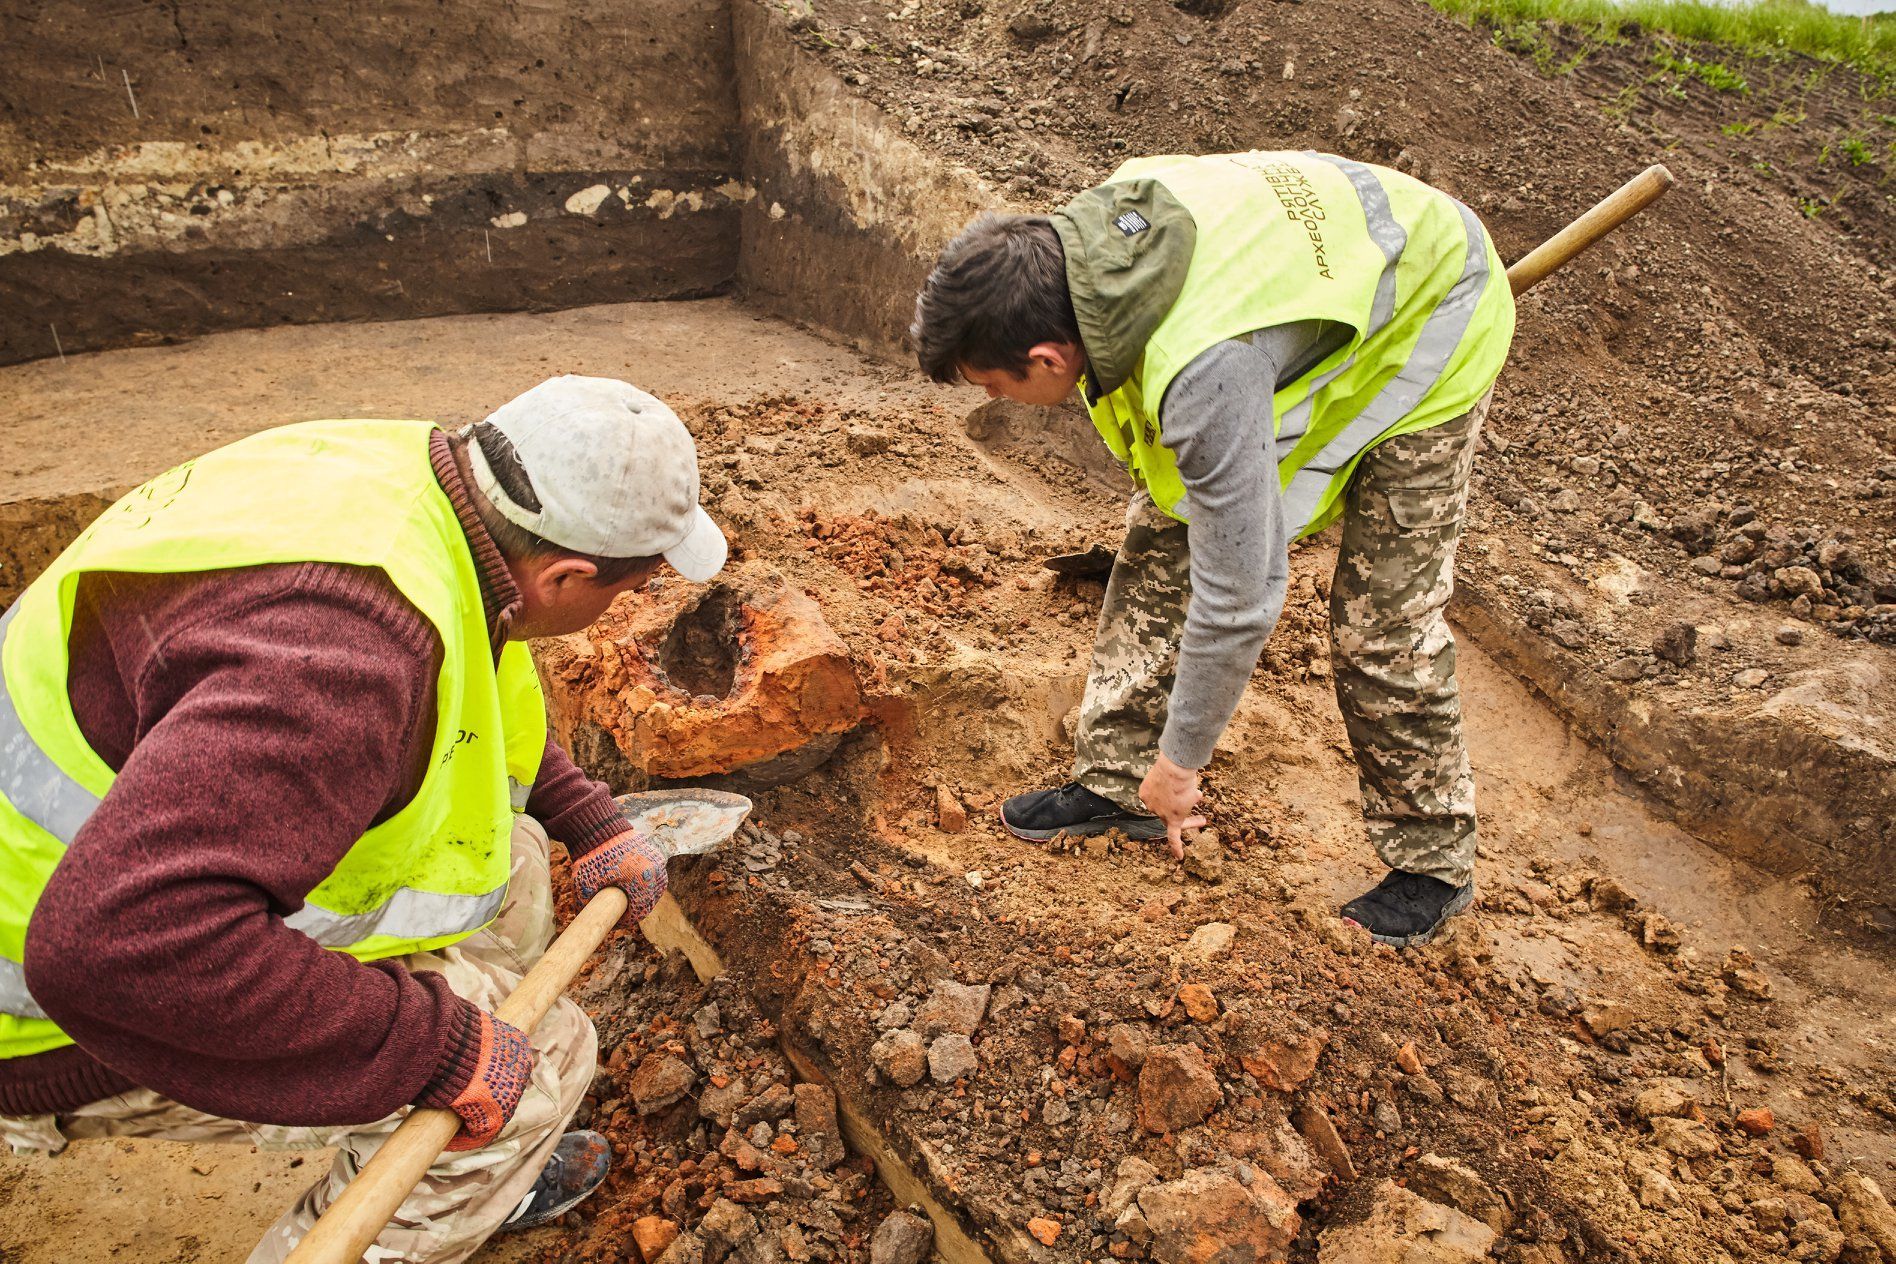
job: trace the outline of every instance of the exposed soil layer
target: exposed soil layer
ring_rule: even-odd
[[[1770,877],[1712,852],[1658,818],[1610,767],[1477,646],[1463,646],[1467,712],[1485,816],[1479,909],[1440,945],[1406,955],[1366,951],[1330,914],[1373,880],[1344,736],[1328,695],[1322,544],[1297,552],[1294,599],[1210,772],[1216,846],[1202,843],[1191,871],[1114,841],[1072,851],[1025,846],[1000,833],[991,813],[1001,796],[1060,779],[1101,588],[1096,578],[1058,576],[1042,560],[1113,536],[1119,500],[1034,433],[974,403],[719,301],[208,338],[189,347],[127,351],[10,369],[2,380],[39,410],[26,419],[31,459],[8,485],[36,495],[74,494],[79,473],[130,482],[204,445],[302,412],[476,417],[543,375],[564,370],[622,373],[675,403],[699,441],[707,500],[747,565],[768,566],[818,603],[852,656],[875,722],[814,775],[762,794],[754,831],[731,850],[681,867],[675,885],[758,1008],[1001,1260],[1170,1259],[1167,1244],[1191,1227],[1179,1189],[1244,1190],[1295,1258],[1312,1260],[1326,1232],[1362,1221],[1376,1178],[1393,1174],[1436,1201],[1503,1222],[1502,1257],[1553,1260],[1866,1259],[1851,1172],[1887,1178],[1896,1138],[1886,1017],[1895,1003],[1886,949],[1853,939],[1849,920],[1806,885]],[[786,1067],[714,994],[650,957],[609,953],[592,1002],[625,1051],[594,1093],[625,1169],[609,1200],[581,1211],[567,1231],[491,1249],[487,1258],[626,1258],[622,1219],[679,1183],[684,1227],[752,1175],[722,1152],[727,1133],[682,1114],[667,1126],[623,1101],[668,1032],[690,1053],[693,1076],[726,1075],[722,1062],[761,1058],[776,1083]],[[83,1145],[51,1166],[0,1161],[0,1179],[32,1193],[0,1210],[0,1247],[25,1260],[104,1260],[125,1204],[69,1198],[108,1160],[171,1168],[175,1151]],[[178,1259],[238,1254],[275,1205],[241,1183]],[[778,1241],[800,1212],[767,1199],[750,1212]],[[708,998],[721,1005],[712,1036],[687,1034]],[[856,1251],[851,1221],[811,1259]],[[1738,1112],[1770,1107],[1771,1128],[1752,1135]],[[831,1207],[874,1205],[867,1182]]]
[[[1772,1259],[1826,1233],[1826,1213],[1793,1197],[1801,1217],[1762,1229],[1805,1177],[1792,1139],[1815,1123],[1834,1150],[1879,1173],[1895,1154],[1883,1097],[1889,1054],[1874,1014],[1889,984],[1882,955],[1857,956],[1833,910],[1801,888],[1733,869],[1648,812],[1528,694],[1477,650],[1464,649],[1471,726],[1487,807],[1485,910],[1442,945],[1417,954],[1364,953],[1330,911],[1374,877],[1354,814],[1353,771],[1328,696],[1323,606],[1328,550],[1300,551],[1295,600],[1212,771],[1221,853],[1178,871],[1151,850],[1105,841],[1063,852],[1010,841],[991,817],[1005,793],[1061,779],[1099,583],[1055,578],[1038,560],[1112,524],[1115,502],[1045,450],[945,446],[928,415],[827,408],[807,396],[694,416],[720,513],[751,554],[807,585],[855,653],[881,722],[810,779],[763,796],[760,834],[678,882],[684,905],[769,1012],[883,1127],[910,1165],[956,1192],[967,1228],[1001,1259],[1167,1256],[1112,1204],[1125,1158],[1150,1163],[1155,1187],[1246,1168],[1299,1205],[1293,1258],[1309,1258],[1326,1227],[1362,1217],[1373,1177],[1388,1172],[1426,1190],[1449,1159],[1477,1174],[1456,1205],[1503,1207],[1508,1258]],[[1361,1180],[1333,1185],[1313,1110],[1331,1120]],[[975,1058],[938,1077],[933,1055],[967,1025]],[[1770,1105],[1776,1124],[1760,1139],[1741,1131],[1737,1111]],[[795,489],[744,477],[767,462],[804,471]],[[882,431],[887,445],[830,466],[862,429]],[[1175,1084],[1143,1072],[1154,1052],[1183,1068]],[[1800,928],[1778,948],[1762,923]]]
[[[704,296],[727,287],[735,270],[741,185],[734,180],[736,107],[727,6],[718,0],[661,0],[607,13],[560,5],[497,10],[396,2],[345,15],[271,3],[150,4],[105,18],[83,2],[11,4],[0,54],[0,364],[99,347],[172,340],[239,326],[562,307],[581,303]]]
[[[1885,803],[1893,787],[1885,642],[1896,625],[1896,524],[1888,494],[1895,398],[1886,132],[1877,86],[1848,71],[1792,59],[1762,63],[1640,39],[1589,50],[1577,74],[1543,76],[1579,50],[1531,29],[1503,40],[1559,55],[1519,56],[1421,5],[1379,0],[1310,5],[1045,0],[986,4],[922,0],[901,6],[833,3],[782,27],[854,90],[888,127],[974,184],[962,217],[985,205],[1041,210],[1097,180],[1127,154],[1262,147],[1321,148],[1391,164],[1433,181],[1476,208],[1514,259],[1650,161],[1664,158],[1680,180],[1666,200],[1528,296],[1478,471],[1462,580],[1519,670],[1697,827],[1784,873],[1812,872],[1886,922],[1896,901]],[[1716,62],[1746,81],[1746,91],[1719,91],[1687,66]]]

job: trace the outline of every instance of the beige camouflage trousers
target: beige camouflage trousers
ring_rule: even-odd
[[[1364,816],[1371,841],[1384,864],[1461,885],[1472,878],[1476,848],[1474,791],[1462,730],[1454,638],[1445,617],[1478,436],[1491,399],[1485,396],[1468,414],[1439,426],[1386,441],[1364,456],[1346,491],[1343,531],[1330,598],[1332,661],[1336,696],[1358,764]],[[1091,791],[1142,813],[1137,791],[1159,748],[1190,594],[1188,529],[1139,492],[1128,511],[1127,532],[1108,585],[1076,733],[1075,778]]]
[[[588,1016],[564,997],[530,1035],[539,1057],[518,1109],[494,1143],[482,1149],[442,1155],[363,1258],[368,1262],[403,1261],[454,1264],[471,1256],[524,1199],[580,1104],[596,1068],[596,1038]],[[261,1150],[339,1149],[330,1170],[278,1218],[249,1256],[249,1264],[279,1264],[400,1122],[402,1114],[353,1127],[294,1127],[252,1124],[208,1115],[141,1088],[58,1116],[0,1117],[0,1136],[19,1154],[58,1154],[70,1141],[135,1136],[179,1141],[252,1144]],[[545,951],[554,930],[546,833],[535,820],[521,815],[512,836],[512,869],[506,902],[493,924],[453,946],[403,958],[409,969],[444,973],[456,994],[485,1009],[494,1010]]]

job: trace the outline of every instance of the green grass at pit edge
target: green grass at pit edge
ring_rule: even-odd
[[[1503,31],[1528,23],[1551,22],[1571,28],[1598,43],[1620,43],[1623,29],[1633,24],[1646,32],[1717,45],[1755,56],[1770,57],[1793,53],[1851,66],[1891,86],[1896,86],[1896,11],[1868,18],[1836,14],[1804,0],[1757,0],[1729,5],[1682,0],[1428,0],[1437,10],[1466,22],[1480,22]]]

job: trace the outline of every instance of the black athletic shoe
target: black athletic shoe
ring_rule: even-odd
[[[515,1211],[496,1232],[508,1232],[534,1228],[552,1222],[592,1194],[606,1177],[611,1163],[611,1148],[606,1138],[597,1132],[576,1129],[563,1136],[531,1189]]]
[[[1087,836],[1117,830],[1130,839],[1152,839],[1166,836],[1165,826],[1157,816],[1132,813],[1075,782],[1055,789],[1025,793],[1006,800],[999,811],[1004,826],[1017,837],[1033,841],[1045,841],[1063,835]]]
[[[1432,877],[1392,869],[1377,887],[1344,905],[1340,913],[1347,922],[1367,930],[1375,941],[1398,948],[1423,945],[1433,939],[1449,918],[1471,906],[1475,895],[1474,882],[1458,887]]]

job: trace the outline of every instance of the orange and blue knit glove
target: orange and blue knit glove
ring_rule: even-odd
[[[479,1010],[474,1072],[466,1085],[447,1106],[462,1117],[462,1127],[447,1147],[450,1152],[480,1149],[493,1141],[512,1117],[528,1085],[536,1056],[523,1032],[486,1011]]]
[[[604,887],[618,887],[627,894],[628,908],[621,925],[634,925],[650,913],[667,888],[666,857],[659,847],[635,829],[628,829],[583,855],[573,866],[573,877],[581,903],[587,902]]]

